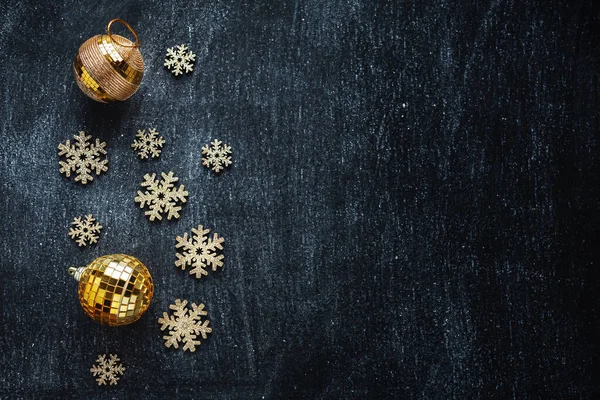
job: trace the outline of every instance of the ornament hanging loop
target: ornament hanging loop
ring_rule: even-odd
[[[108,23],[107,28],[107,34],[111,40],[123,47],[133,48],[137,48],[141,47],[138,36],[134,29],[125,21],[119,18],[115,18]],[[131,45],[123,44],[121,43],[112,36],[110,31],[111,27],[114,22],[118,22],[122,24],[134,35],[135,39],[135,43]]]

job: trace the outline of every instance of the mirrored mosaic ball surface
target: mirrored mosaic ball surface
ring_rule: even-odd
[[[154,287],[151,275],[145,265],[135,257],[123,254],[114,254],[98,258],[88,265],[80,276],[78,294],[81,305],[87,314],[98,322],[112,326],[129,324],[139,319],[148,308],[152,299]]]
[[[144,72],[144,62],[139,48],[131,47],[134,43],[124,37],[114,34],[109,37],[108,35],[96,35],[82,44],[74,60],[73,67],[76,82],[82,91],[93,100],[103,103],[108,103],[116,101],[124,101],[133,95],[139,88]]]

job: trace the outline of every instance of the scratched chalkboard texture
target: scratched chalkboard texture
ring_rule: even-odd
[[[1,323],[0,390],[1,399],[596,399],[600,394],[600,282],[598,273],[600,82],[600,14],[594,1],[473,0],[393,1],[348,0],[134,1],[54,0],[0,2],[1,105],[0,300]],[[120,252],[135,255],[147,265],[155,280],[156,294],[148,313],[131,326],[112,328],[97,325],[82,312],[68,266],[87,264],[98,256]],[[130,22],[140,35],[147,69],[139,92],[127,102],[105,105],[88,100],[74,83],[71,65],[78,47],[117,16]],[[165,348],[157,319],[177,297],[206,304],[213,332],[194,354]],[[175,267],[175,237],[200,224],[225,237],[225,268],[198,281]],[[144,174],[172,170],[191,193],[178,221],[150,222],[132,201]],[[84,187],[58,173],[57,145],[83,130],[108,143],[109,171]],[[127,369],[118,386],[98,386],[88,370],[100,353],[118,353]],[[200,164],[201,147],[216,137],[233,146],[233,166],[218,177]],[[93,213],[104,226],[99,243],[81,250],[66,234],[73,217]],[[159,160],[139,161],[130,147],[136,130],[155,126],[167,141]],[[162,65],[167,47],[185,43],[198,55],[194,73],[175,79]]]

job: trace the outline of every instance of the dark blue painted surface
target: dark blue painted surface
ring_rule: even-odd
[[[223,398],[589,399],[598,397],[598,245],[599,10],[591,1],[313,1],[169,2],[149,1],[5,2],[0,3],[1,102],[0,226],[1,398]],[[157,294],[148,313],[134,325],[120,328],[101,328],[84,315],[77,302],[76,285],[65,269],[114,252],[130,253],[144,261],[154,276]],[[124,104],[101,105],[87,100],[74,83],[70,65],[80,44],[118,16],[130,22],[141,36],[147,69],[140,91]],[[177,297],[206,303],[214,334],[194,355],[164,348],[157,319]],[[84,188],[58,174],[57,145],[82,129],[108,142],[109,172]],[[178,222],[150,223],[132,201],[145,173],[174,170],[191,194]],[[175,238],[200,223],[225,237],[225,268],[198,282],[175,266]],[[128,370],[117,387],[97,387],[88,370],[98,353],[118,352]],[[93,212],[105,227],[97,246],[81,250],[66,236],[72,217]],[[217,177],[200,165],[200,148],[216,137],[233,146],[234,166]],[[186,42],[199,56],[194,73],[175,80],[161,65],[167,47]],[[137,130],[155,126],[167,140],[160,160],[140,162],[129,147]]]

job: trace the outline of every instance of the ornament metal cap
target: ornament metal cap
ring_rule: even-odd
[[[78,281],[79,281],[83,272],[87,267],[69,267],[68,272],[68,273],[72,276]]]
[[[79,281],[78,295],[81,306],[88,315],[97,322],[111,326],[116,326],[129,324],[139,319],[148,308],[152,299],[154,288],[152,278],[146,266],[139,260],[133,256],[122,254],[114,254],[100,257],[91,262],[87,267],[68,267],[68,273]]]

